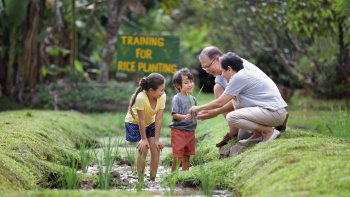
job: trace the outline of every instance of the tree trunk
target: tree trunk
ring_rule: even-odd
[[[71,4],[72,8],[72,23],[71,40],[71,48],[70,61],[70,65],[73,69],[74,67],[74,61],[76,60],[77,56],[77,35],[76,30],[75,7],[75,0],[72,0]]]
[[[44,0],[31,0],[28,6],[27,12],[27,16],[25,21],[24,38],[24,49],[22,55],[22,57],[19,62],[19,68],[17,76],[16,85],[19,91],[18,95],[18,99],[23,103],[23,92],[27,89],[29,89],[31,98],[31,102],[34,104],[36,101],[35,87],[38,79],[38,75],[40,71],[39,54],[39,45],[36,41],[40,29],[43,16],[44,8]]]
[[[127,0],[109,0],[108,3],[108,10],[109,8],[108,15],[107,36],[107,51],[103,61],[99,78],[100,83],[107,83],[109,79],[109,76],[108,76],[110,64],[112,63],[114,56],[115,53],[116,37],[120,25],[121,17],[122,17],[127,5]]]
[[[22,46],[22,34],[21,30],[26,16],[28,5],[29,0],[3,0],[2,5],[4,6],[3,11],[0,17],[2,18],[2,37],[3,35],[2,41],[5,41],[5,51],[1,54],[6,62],[4,62],[5,79],[3,79],[5,82],[4,90],[5,88],[5,94],[13,96],[17,94],[17,86],[16,82],[18,74],[20,53],[18,49]]]

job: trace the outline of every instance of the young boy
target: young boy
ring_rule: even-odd
[[[182,170],[185,171],[189,169],[190,165],[190,156],[195,154],[195,147],[196,143],[195,138],[195,131],[197,123],[195,115],[191,116],[189,113],[189,109],[194,105],[197,105],[196,98],[191,95],[194,86],[193,77],[188,68],[182,68],[174,74],[172,82],[175,87],[179,92],[173,97],[172,104],[172,121],[169,126],[171,129],[171,140],[173,161],[172,164],[172,172],[174,172],[182,161]]]

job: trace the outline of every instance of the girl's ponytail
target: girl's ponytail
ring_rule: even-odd
[[[130,114],[131,114],[133,118],[135,118],[134,115],[133,110],[132,112],[132,107],[134,104],[136,100],[137,95],[142,91],[146,89],[147,85],[147,81],[146,77],[144,77],[140,80],[139,85],[139,87],[137,88],[135,92],[132,96],[130,101],[128,109]]]

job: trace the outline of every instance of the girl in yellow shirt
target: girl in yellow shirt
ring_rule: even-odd
[[[149,148],[151,153],[150,170],[150,179],[155,180],[159,163],[160,153],[164,146],[160,139],[160,132],[162,125],[164,111],[166,99],[166,95],[164,91],[165,87],[165,79],[160,73],[151,73],[148,77],[144,77],[140,80],[138,88],[131,98],[128,112],[125,118],[126,140],[130,142],[136,142],[138,153],[136,164],[138,177],[143,179],[145,167],[145,162]]]

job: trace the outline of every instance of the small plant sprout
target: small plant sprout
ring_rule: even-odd
[[[137,175],[136,168],[136,162],[137,152],[137,148],[129,146],[128,147],[126,143],[125,142],[125,147],[127,158],[130,163],[133,174]]]
[[[136,188],[138,192],[142,191],[142,189],[144,185],[144,170],[137,172],[139,177],[138,178],[138,183],[136,184]],[[143,149],[140,156],[140,160],[144,160],[139,163],[141,163],[145,162],[144,159],[145,149]]]
[[[74,158],[71,164],[71,167],[64,166],[63,169],[63,176],[64,174],[63,183],[62,181],[63,188],[68,189],[77,189],[81,180],[78,176],[76,172],[76,164]]]
[[[110,173],[112,169],[114,161],[116,157],[117,156],[112,154],[118,154],[118,150],[117,148],[119,141],[115,142],[117,143],[112,143],[111,136],[109,136],[108,141],[108,143],[104,145],[103,149],[103,153],[102,158],[99,158],[98,161],[100,167],[99,178],[99,183],[98,187],[101,189],[109,189],[110,187],[110,183],[111,177]],[[97,158],[99,157],[95,151],[96,157]]]
[[[81,140],[79,143],[79,149],[81,164],[82,172],[85,173],[87,172],[87,168],[90,163],[92,160],[91,149],[88,149],[88,148],[86,144],[85,140]]]
[[[161,185],[163,189],[164,194],[165,194],[168,196],[174,196],[176,184],[177,184],[179,177],[179,169],[181,164],[182,163],[178,162],[176,164],[176,170],[173,172],[169,171],[168,173],[162,175],[161,180]]]
[[[190,95],[192,94],[187,93],[187,96],[189,101],[192,107],[194,105],[193,100],[192,102]],[[196,97],[195,97],[198,101],[198,98],[204,86],[204,84],[203,84]]]

